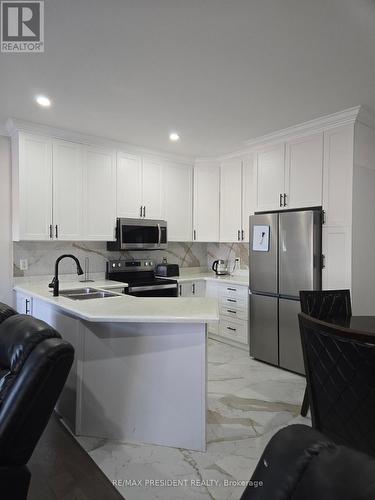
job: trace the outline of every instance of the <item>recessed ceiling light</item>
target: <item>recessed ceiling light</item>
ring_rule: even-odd
[[[179,140],[180,138],[179,134],[175,132],[171,132],[169,136],[170,140],[175,142]]]
[[[45,107],[49,107],[51,104],[51,100],[47,97],[42,95],[38,95],[35,100],[40,106]]]

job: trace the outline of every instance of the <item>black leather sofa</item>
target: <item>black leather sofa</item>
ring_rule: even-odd
[[[259,461],[250,482],[240,500],[375,500],[375,459],[365,454],[347,447],[334,444],[331,440],[312,428],[302,425],[291,425],[281,430],[271,439]]]
[[[9,500],[26,500],[30,479],[30,473],[26,465],[36,445],[46,426],[69,373],[74,357],[74,349],[70,344],[62,340],[60,335],[46,323],[30,316],[18,314],[8,306],[0,303],[0,497]]]

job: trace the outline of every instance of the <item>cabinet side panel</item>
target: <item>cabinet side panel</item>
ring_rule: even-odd
[[[375,241],[375,218],[374,214],[375,200],[375,130],[357,122],[355,129],[355,144],[353,188],[352,265],[352,289],[353,313],[359,315],[375,315],[375,297],[374,293],[375,273],[375,261],[374,257]]]

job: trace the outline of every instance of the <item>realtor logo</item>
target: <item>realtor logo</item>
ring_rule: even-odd
[[[1,52],[26,53],[36,52],[37,53],[44,52],[44,1],[38,1],[24,0],[23,2],[8,0],[10,1],[1,1]]]

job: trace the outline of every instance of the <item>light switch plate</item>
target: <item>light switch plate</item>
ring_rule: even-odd
[[[28,260],[26,259],[20,259],[20,270],[28,270]]]

